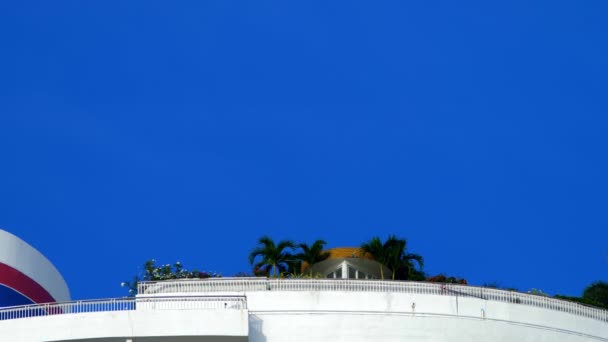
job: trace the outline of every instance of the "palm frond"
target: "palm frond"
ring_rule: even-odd
[[[258,244],[264,245],[266,248],[270,248],[272,249],[276,248],[274,242],[269,236],[265,235],[265,236],[260,237],[258,241]]]
[[[249,257],[249,263],[252,264],[254,263],[255,258],[261,255],[264,255],[266,250],[264,247],[256,247],[250,252]]]
[[[289,240],[284,240],[280,241],[276,247],[276,248],[278,251],[282,251],[287,248],[292,249],[296,247],[296,245],[293,241]]]
[[[417,254],[412,253],[408,253],[403,256],[403,260],[411,262],[412,261],[416,261],[419,267],[422,268],[424,265],[424,260],[422,256]]]

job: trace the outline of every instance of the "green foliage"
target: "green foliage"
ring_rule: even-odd
[[[583,299],[599,303],[604,307],[608,307],[608,283],[601,281],[596,281],[590,285],[584,290],[583,295]]]
[[[316,240],[313,244],[309,246],[308,244],[304,243],[297,244],[301,251],[300,253],[296,254],[296,258],[299,262],[296,267],[299,267],[293,271],[296,271],[290,273],[299,273],[301,268],[302,262],[307,263],[309,271],[309,276],[312,277],[313,276],[312,265],[325,260],[329,257],[329,253],[323,251],[323,247],[328,243],[323,240]]]
[[[310,245],[304,243],[296,244],[290,240],[283,240],[276,243],[268,236],[262,236],[258,241],[258,246],[252,250],[249,256],[249,261],[253,266],[253,273],[238,272],[235,277],[269,276],[298,279],[311,278],[324,278],[321,273],[314,274],[310,266],[323,261],[329,257],[329,253],[323,250],[327,243],[323,240],[317,240]],[[428,278],[423,271],[423,258],[419,255],[407,252],[407,241],[391,234],[384,243],[379,237],[374,237],[360,246],[361,253],[370,254],[381,266],[380,270],[381,278],[384,279],[384,266],[392,272],[392,279],[422,281],[457,284],[467,284],[466,279],[440,274]],[[145,262],[141,273],[133,277],[132,281],[121,282],[121,286],[127,288],[131,297],[137,294],[137,284],[142,281],[160,281],[174,279],[196,278],[200,279],[216,277],[222,277],[217,273],[185,269],[181,263],[157,265],[153,258]],[[582,297],[555,295],[554,298],[600,307],[608,309],[608,282],[596,281],[585,288]],[[541,290],[532,288],[528,293],[536,295],[549,296]],[[502,288],[497,282],[491,282],[481,285],[488,288]],[[310,272],[301,273],[303,263],[308,264]],[[290,253],[297,248],[301,250],[296,255]],[[519,291],[514,288],[504,288],[509,291]]]
[[[549,297],[549,295],[545,292],[544,292],[540,289],[532,288],[526,293],[530,294],[542,296]]]
[[[553,297],[560,299],[567,300],[579,303],[608,309],[608,283],[601,281],[596,281],[585,288],[582,297],[577,297],[561,295],[556,295]]]
[[[290,279],[317,279],[324,278],[324,275],[318,272],[313,274],[307,273],[295,272],[291,273],[287,272],[284,272],[279,275],[279,278]]]
[[[587,305],[595,306],[600,307],[606,307],[601,304],[601,303],[588,299],[581,297],[577,297],[562,295],[558,294],[554,296],[554,298],[559,299],[571,301]]]
[[[421,281],[425,279],[426,275],[422,268],[424,264],[423,258],[419,254],[407,253],[403,255],[400,261],[401,267],[405,267],[407,270],[407,277],[399,278],[399,280],[416,280]],[[393,280],[397,279],[394,276]]]
[[[287,264],[287,269],[286,271],[281,273],[281,276],[284,276],[284,274],[288,274],[294,277],[298,275],[301,275],[302,264],[302,260],[299,260],[297,255],[294,255],[294,260],[288,261]]]
[[[179,261],[173,264],[156,265],[156,259],[151,259],[144,263],[142,274],[134,276],[132,281],[126,281],[121,283],[122,287],[128,288],[129,295],[133,296],[137,294],[137,284],[141,281],[159,281],[175,279],[196,278],[200,279],[216,277],[221,277],[221,274],[213,272],[207,272],[195,270],[190,271],[184,268],[182,264]]]
[[[421,281],[425,281],[427,277],[426,273],[422,270],[420,269],[416,269],[412,266],[407,266],[405,267],[401,267],[397,274],[396,279],[400,280]]]
[[[433,282],[455,284],[467,285],[467,283],[466,279],[452,276],[447,276],[443,274],[438,274],[438,275],[430,277],[429,276],[426,280],[426,281],[431,282]]]
[[[360,246],[360,250],[364,253],[362,254],[368,253],[372,255],[377,262],[381,265],[380,269],[381,279],[384,279],[384,271],[383,266],[386,266],[390,257],[389,252],[385,247],[379,237],[373,237],[369,242],[364,243]]]
[[[254,268],[254,274],[260,276],[268,276],[272,271],[275,278],[280,274],[287,271],[289,267],[289,263],[293,262],[295,259],[293,255],[289,251],[295,249],[295,243],[290,240],[283,240],[276,244],[269,236],[262,236],[258,241],[258,246],[252,250],[249,256],[249,262]],[[257,262],[255,262],[256,259],[261,259]]]
[[[360,250],[364,253],[368,253],[372,255],[377,262],[391,270],[392,274],[392,278],[394,281],[400,268],[407,268],[408,274],[417,275],[421,275],[415,272],[414,262],[418,265],[420,273],[423,265],[423,260],[422,256],[415,254],[407,253],[407,240],[398,238],[391,234],[383,244],[379,237],[374,237],[369,241],[360,245]],[[384,279],[384,271],[382,266],[380,269],[381,279]]]

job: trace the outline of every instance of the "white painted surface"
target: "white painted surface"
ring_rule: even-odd
[[[469,297],[461,298],[445,296],[383,293],[326,292],[253,292],[247,294],[250,313],[250,341],[256,342],[291,341],[402,341],[406,340],[423,341],[516,341],[520,342],[535,341],[569,342],[580,341],[608,341],[608,323],[571,314],[517,304],[494,302]]]
[[[350,314],[346,313],[309,314],[305,313],[275,314],[268,313],[264,314],[253,314],[250,323],[250,342],[270,342],[281,341],[308,342],[337,341],[360,342],[366,341],[399,342],[405,341],[430,342],[561,342],[604,341],[605,340],[538,328],[516,325],[505,322],[487,321],[427,316],[377,315],[369,313]]]
[[[16,269],[35,281],[45,289],[52,296],[58,301],[70,301],[70,295],[68,287],[65,281],[59,272],[51,262],[42,254],[37,250],[16,236],[6,231],[0,229],[0,262]]]
[[[333,258],[314,264],[312,267],[312,273],[320,275],[324,278],[335,278],[329,276],[330,273],[335,272],[339,269],[342,276],[337,278],[348,279],[380,279],[381,277],[380,267],[382,267],[385,276],[390,278],[391,272],[387,267],[382,265],[376,261],[362,258]],[[354,270],[364,272],[367,276],[359,276],[358,272],[354,277],[350,273]]]
[[[578,303],[542,296],[511,291],[462,285],[404,281],[359,280],[333,279],[278,279],[256,278],[213,278],[209,279],[192,279],[172,281],[138,283],[139,297],[154,296],[165,294],[185,296],[200,293],[208,294],[264,292],[343,292],[396,294],[425,295],[461,298],[465,297],[474,298],[480,298],[486,301],[536,307],[598,320],[608,324],[608,310],[583,305]]]
[[[143,306],[134,311],[70,314],[0,321],[0,337],[1,342],[73,341],[97,338],[96,342],[117,342],[121,338],[133,338],[135,342],[180,341],[187,337],[194,341],[219,341],[220,336],[230,337],[236,341],[269,342],[381,341],[462,342],[575,342],[608,341],[608,322],[569,313],[534,306],[485,300],[480,298],[425,294],[342,291],[255,291],[226,293],[222,295],[246,295],[247,309],[227,309],[225,305],[204,307],[184,306],[179,311],[172,306]],[[191,296],[219,295],[214,293],[187,293]],[[142,298],[155,298],[149,294]]]
[[[0,322],[0,341],[5,342],[78,341],[90,339],[101,339],[109,341],[125,341],[128,337],[138,342],[143,339],[156,337],[157,339],[171,341],[173,337],[198,337],[197,341],[211,341],[211,337],[218,336],[230,337],[235,341],[247,341],[248,329],[248,314],[246,310],[225,310],[221,311],[203,310],[183,310],[139,311],[102,312],[60,315],[3,321]]]

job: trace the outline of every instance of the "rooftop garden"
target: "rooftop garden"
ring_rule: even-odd
[[[325,247],[328,243],[323,240],[317,240],[310,244],[306,243],[297,243],[291,240],[282,240],[276,242],[268,236],[261,236],[249,255],[248,261],[252,268],[250,272],[240,272],[232,276],[239,277],[303,278],[325,278],[325,274],[315,273],[311,266],[326,260],[330,257],[330,252]],[[352,257],[361,257],[378,261],[378,271],[382,280],[402,280],[460,284],[467,285],[466,279],[443,274],[429,275],[424,270],[424,260],[422,256],[409,251],[406,239],[392,235],[383,241],[378,237],[374,237],[360,245],[357,250],[358,254]],[[158,265],[153,258],[145,262],[143,266],[143,270],[130,281],[123,282],[121,286],[127,288],[131,297],[137,293],[137,283],[143,281],[158,281],[180,279],[201,279],[223,277],[220,273],[186,269],[180,262]],[[586,287],[580,296],[570,296],[555,294],[554,298],[572,301],[601,308],[608,309],[608,282],[596,281]],[[550,296],[539,289],[530,289],[527,293],[543,296]],[[488,283],[480,286],[491,288],[501,288],[496,283]],[[504,290],[519,291],[513,288],[502,288]],[[384,270],[390,270],[387,275]]]

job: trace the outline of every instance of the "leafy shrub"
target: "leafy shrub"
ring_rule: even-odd
[[[426,278],[426,281],[431,282],[447,283],[454,284],[459,284],[466,285],[468,284],[465,278],[458,278],[453,276],[449,276],[449,277],[443,274],[438,275]]]
[[[549,295],[541,290],[541,289],[532,288],[526,293],[531,294],[541,296],[549,297]]]
[[[137,294],[137,284],[141,281],[159,281],[175,279],[201,279],[217,277],[221,277],[221,274],[213,272],[209,272],[194,270],[190,271],[184,268],[182,264],[179,261],[173,264],[156,265],[156,259],[152,259],[145,262],[143,267],[144,269],[143,273],[135,276],[131,282],[126,281],[121,283],[121,286],[129,289],[129,295],[133,296]]]
[[[594,306],[603,307],[601,303],[588,299],[582,297],[578,297],[562,295],[558,294],[554,296],[554,298],[559,299],[566,300],[579,303],[582,304]]]
[[[590,285],[584,290],[583,295],[583,299],[599,303],[601,306],[608,307],[608,283],[601,281],[596,281]]]

